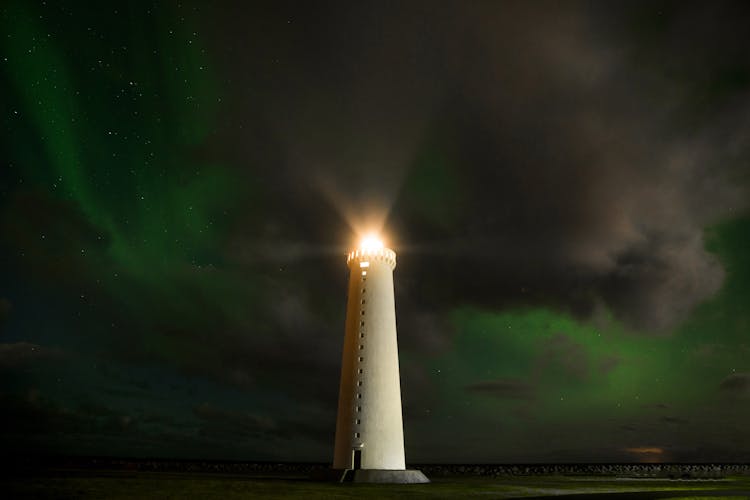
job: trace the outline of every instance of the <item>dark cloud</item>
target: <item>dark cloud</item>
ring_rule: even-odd
[[[535,399],[535,388],[530,384],[523,380],[510,378],[493,380],[481,381],[466,386],[465,389],[471,392],[488,395],[502,399],[521,400]]]
[[[10,315],[11,309],[11,304],[9,300],[4,298],[0,298],[0,328],[6,319]]]
[[[698,362],[708,363],[715,359],[726,346],[714,343],[708,343],[706,344],[702,344],[698,346],[693,350],[692,355]]]
[[[620,357],[616,355],[610,355],[602,358],[598,360],[598,369],[601,374],[605,375],[617,367],[622,361]]]
[[[302,411],[293,417],[277,418],[250,412],[230,410],[207,403],[203,403],[193,408],[193,415],[199,419],[198,433],[205,438],[219,441],[228,445],[239,440],[256,440],[293,442],[300,439],[314,441],[328,445],[332,442],[334,428],[333,413],[327,414],[323,417]]]
[[[36,434],[46,434],[54,431],[59,432],[68,432],[80,430],[84,427],[79,424],[72,411],[64,409],[47,398],[41,397],[39,391],[35,389],[29,389],[25,394],[16,395],[4,393],[0,396],[2,400],[4,411],[0,417],[2,425],[2,439],[7,442],[16,439],[20,440],[25,436]]]
[[[750,458],[750,454],[745,448],[731,445],[719,445],[712,443],[708,443],[692,447],[683,446],[670,450],[669,460],[676,463],[706,463],[706,457],[715,457],[711,460],[716,463],[746,463]]]
[[[587,380],[590,376],[590,361],[588,353],[585,346],[575,341],[568,336],[562,333],[558,333],[544,340],[539,352],[535,367],[536,372],[541,374],[551,369],[553,370],[558,369],[580,381]]]
[[[64,355],[63,351],[53,348],[41,346],[37,344],[25,342],[16,342],[14,343],[0,343],[0,369],[18,368],[39,361],[61,359]]]
[[[70,453],[74,454],[91,453],[99,448],[101,442],[121,437],[125,431],[133,438],[137,436],[138,429],[133,417],[126,412],[116,411],[104,405],[91,401],[78,405],[63,405],[36,389],[30,389],[22,394],[1,393],[0,397],[4,410],[0,420],[0,441],[4,445],[1,453]]]
[[[61,200],[50,194],[40,190],[18,190],[8,197],[6,204],[0,214],[0,229],[3,234],[3,242],[15,250],[14,257],[21,256],[17,263],[27,270],[28,275],[35,280],[43,283],[54,280],[61,285],[78,286],[84,281],[91,271],[92,262],[82,250],[87,248],[90,254],[103,249],[107,243],[95,226],[89,222],[76,204],[68,200]]]
[[[742,372],[740,373],[733,373],[721,381],[719,388],[723,393],[734,397],[743,398],[750,397],[750,372]]]
[[[277,423],[270,417],[242,412],[225,410],[213,406],[207,403],[203,403],[193,409],[193,413],[201,422],[199,433],[204,437],[223,440],[230,440],[234,439],[241,440],[262,437],[274,432],[277,428]]]
[[[667,137],[674,106],[661,101],[661,93],[668,94],[671,82],[656,81],[611,40],[612,47],[590,43],[596,36],[593,18],[581,11],[559,7],[562,21],[551,23],[541,40],[535,32],[512,30],[511,43],[494,24],[485,31],[480,20],[473,35],[492,58],[468,60],[477,79],[461,82],[472,90],[460,99],[460,130],[452,130],[451,136],[459,137],[455,162],[473,166],[461,180],[473,192],[465,221],[455,228],[467,243],[473,243],[474,263],[463,261],[464,273],[473,277],[471,287],[459,291],[486,302],[479,294],[495,282],[505,297],[525,286],[537,292],[529,298],[554,299],[578,312],[589,312],[594,298],[599,297],[622,319],[639,328],[665,330],[684,318],[693,305],[715,293],[724,275],[719,265],[703,248],[702,230],[706,223],[742,200],[725,172],[717,171],[708,146],[692,137]],[[524,46],[528,60],[546,62],[507,69],[509,46]],[[537,5],[511,9],[505,20],[539,14]],[[497,19],[499,13],[486,9],[483,19]],[[727,155],[724,143],[716,149]]]
[[[447,319],[440,314],[419,310],[411,307],[411,301],[407,293],[398,293],[397,299],[399,306],[399,336],[403,347],[408,350],[412,350],[430,354],[434,354],[443,352],[450,347],[450,339],[454,330]]]
[[[22,456],[32,454],[136,456],[171,458],[175,456],[209,458],[232,457],[239,459],[246,453],[270,457],[254,450],[255,442],[250,442],[241,435],[217,440],[211,433],[212,425],[203,423],[208,435],[196,435],[196,423],[186,421],[186,415],[181,415],[177,418],[163,413],[145,412],[130,408],[123,410],[92,400],[83,401],[79,404],[61,404],[36,389],[31,389],[23,394],[0,394],[0,401],[4,410],[0,418],[0,456]],[[209,420],[216,417],[206,416]]]
[[[689,423],[689,421],[683,418],[674,416],[662,416],[659,420],[664,423],[671,424],[685,424]]]
[[[642,408],[647,409],[665,410],[670,408],[670,406],[664,403],[651,403],[653,404],[642,405]]]
[[[635,39],[628,22],[641,14],[641,5],[623,10],[617,22],[595,5],[519,2],[432,5],[412,1],[405,6],[320,6],[314,12],[289,5],[250,14],[234,13],[214,39],[241,104],[228,111],[227,124],[242,124],[248,108],[263,122],[264,136],[254,129],[216,147],[280,167],[265,180],[307,229],[309,214],[318,213],[360,224],[372,214],[387,214],[402,257],[401,279],[427,290],[419,305],[436,308],[462,300],[498,307],[520,302],[552,304],[586,316],[601,302],[633,328],[665,333],[722,286],[723,269],[703,247],[703,227],[745,206],[744,190],[731,180],[750,131],[746,101],[719,101],[722,116],[706,116],[700,129],[677,126],[699,111],[692,108],[697,59],[706,61],[709,71],[701,77],[706,85],[722,74],[710,51],[704,49],[686,56],[683,43],[697,43],[689,21],[704,14],[698,5],[670,12],[662,33]],[[270,257],[314,255],[320,251],[300,243],[279,242],[278,249],[248,241],[240,245]],[[709,8],[718,25],[727,20],[731,32],[718,37],[709,30],[697,34],[716,50],[731,43],[739,27],[730,14]],[[665,76],[663,68],[640,56],[642,50],[657,50],[652,58],[684,69]],[[312,15],[326,36],[312,36],[305,16]],[[235,48],[241,39],[246,64],[237,69]],[[335,221],[326,239],[339,237],[343,228]],[[277,40],[272,58],[266,54],[267,36]],[[292,237],[310,236],[277,222]],[[440,287],[434,268],[453,286]],[[321,209],[321,203],[334,207],[333,213]],[[733,6],[734,16],[748,13]]]

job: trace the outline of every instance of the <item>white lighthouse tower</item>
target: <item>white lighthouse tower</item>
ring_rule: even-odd
[[[393,271],[396,265],[396,253],[385,247],[377,238],[369,237],[363,240],[358,248],[348,254],[347,262],[350,272],[335,443],[333,468],[343,472],[340,479],[364,482],[419,483],[430,482],[419,470],[405,470],[405,459],[394,294]]]

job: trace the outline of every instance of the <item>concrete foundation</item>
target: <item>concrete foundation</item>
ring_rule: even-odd
[[[350,476],[352,482],[361,483],[392,483],[407,484],[430,483],[429,479],[419,470],[389,470],[367,469],[360,469],[356,470],[349,470],[344,478],[345,482]]]
[[[419,470],[411,470],[407,469],[403,470],[367,469],[330,469],[324,472],[320,472],[314,475],[312,479],[341,482],[370,483],[413,484],[430,483],[429,479]]]

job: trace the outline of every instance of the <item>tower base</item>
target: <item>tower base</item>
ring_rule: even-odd
[[[315,479],[322,479],[340,482],[373,483],[410,484],[430,483],[430,480],[419,470],[395,470],[373,469],[329,469],[325,473],[316,475]]]

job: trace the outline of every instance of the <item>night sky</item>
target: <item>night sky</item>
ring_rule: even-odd
[[[42,2],[11,0],[0,6],[0,449],[5,456],[18,453],[330,462],[332,458],[348,273],[344,255],[363,231],[376,230],[398,254],[395,280],[407,462],[750,461],[750,5],[746,2],[236,2]]]

